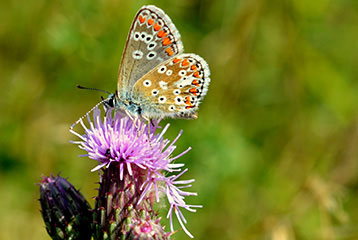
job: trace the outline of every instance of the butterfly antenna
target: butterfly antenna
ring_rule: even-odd
[[[101,104],[107,100],[105,99],[104,99],[98,103],[91,109],[85,114],[81,117],[74,123],[71,125],[70,130],[71,130],[86,117]]]
[[[108,94],[112,94],[111,93],[105,90],[94,88],[90,88],[79,85],[77,85],[77,88],[82,89],[91,90],[103,92]]]

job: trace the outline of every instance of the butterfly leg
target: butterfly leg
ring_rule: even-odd
[[[151,141],[151,133],[150,129],[152,125],[154,128],[154,123],[151,121],[153,120],[143,116],[143,119],[146,120],[148,124],[147,125],[147,131],[148,135],[149,143],[152,149],[153,147]]]
[[[133,123],[137,131],[137,136],[141,135],[140,134],[139,128],[136,123],[138,119],[139,118],[133,118],[133,117],[130,112],[126,109],[124,110],[127,115],[131,120]]]

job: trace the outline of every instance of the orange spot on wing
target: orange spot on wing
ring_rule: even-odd
[[[155,23],[153,27],[155,31],[157,31],[162,27],[156,23]]]
[[[185,58],[182,62],[182,66],[188,66],[189,64],[188,60],[186,59]]]
[[[139,22],[142,23],[144,23],[146,19],[144,16],[143,18],[140,14],[139,18]]]
[[[192,82],[193,85],[200,86],[199,82],[197,81],[199,80],[194,79]]]
[[[200,76],[198,71],[196,71],[193,75],[194,77],[199,78]]]
[[[157,36],[160,38],[164,37],[168,34],[162,30],[158,32]]]
[[[170,39],[167,37],[165,38],[164,39],[162,43],[165,47],[166,46],[172,43]]]
[[[191,106],[192,105],[190,99],[190,97],[188,96],[186,97],[185,98],[185,102],[183,102],[187,105]]]
[[[194,64],[191,66],[191,70],[195,71],[197,68]]]
[[[191,106],[187,106],[184,108],[189,109],[196,107],[193,105],[189,105]]]
[[[149,20],[148,18],[148,24],[151,25],[154,23],[154,20],[150,18]]]
[[[169,56],[173,55],[174,53],[171,47],[168,47],[165,51]]]
[[[174,64],[178,63],[178,62],[182,60],[178,58],[175,58],[173,61]]]
[[[194,88],[190,88],[192,89],[189,89],[189,92],[195,95],[196,97],[198,92],[199,92],[198,89]]]

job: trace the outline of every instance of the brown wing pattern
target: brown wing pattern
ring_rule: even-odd
[[[156,114],[167,117],[179,118],[196,118],[196,112],[201,101],[207,92],[210,79],[210,72],[207,64],[200,56],[193,54],[180,54],[160,64],[142,77],[133,87],[133,96],[137,96],[139,97],[138,101],[144,102],[148,109],[144,109],[143,115],[147,115],[148,118],[156,117]]]

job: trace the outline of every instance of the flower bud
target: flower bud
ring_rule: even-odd
[[[40,184],[40,198],[41,210],[48,234],[55,240],[71,239],[72,240],[90,240],[92,235],[91,229],[92,215],[92,211],[89,204],[80,192],[73,187],[66,179],[58,176],[56,177],[53,176],[49,177],[44,177]]]

